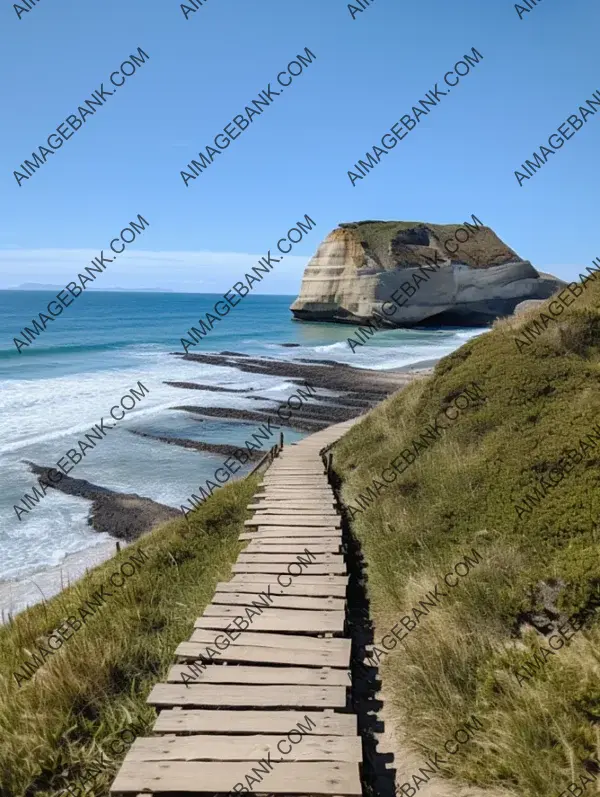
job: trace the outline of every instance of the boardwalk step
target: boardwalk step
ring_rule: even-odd
[[[203,760],[244,761],[256,762],[270,753],[269,760],[275,764],[286,760],[276,745],[280,741],[277,735],[207,735],[180,737],[153,737],[137,738],[130,750],[129,759],[137,762],[166,760],[179,761],[199,761]],[[313,735],[305,737],[294,749],[293,760],[310,761],[333,761],[360,762],[362,758],[362,748],[360,736],[345,736]]]
[[[294,538],[286,538],[285,541],[280,542],[275,538],[268,538],[263,541],[250,541],[243,553],[247,554],[252,553],[278,553],[305,554],[308,549],[312,554],[327,553],[339,553],[341,542],[339,538],[330,542],[326,541],[328,538],[320,538],[320,543],[299,543],[291,541]]]
[[[215,652],[211,654],[211,660],[216,661],[243,664],[266,665],[287,665],[291,663],[304,667],[326,667],[347,669],[350,664],[350,649],[343,651],[329,649],[307,650],[295,650],[291,651],[289,647],[276,647],[253,644],[242,645],[232,644],[225,650],[219,651],[214,641],[215,637],[214,631],[210,639],[199,639],[195,637],[194,641],[180,643],[175,652],[178,657],[184,660],[195,660],[207,657],[207,651],[209,647]],[[291,657],[293,651],[293,663]]]
[[[340,598],[279,595],[271,595],[268,602],[272,608],[286,608],[300,610],[311,610],[315,611],[332,610],[344,612],[345,600]],[[212,604],[218,604],[244,606],[251,606],[259,601],[258,594],[239,592],[221,592],[217,591],[213,597]]]
[[[294,651],[314,651],[350,653],[350,640],[346,638],[314,637],[288,634],[248,631],[243,631],[237,636],[230,638],[230,649],[239,645],[247,645],[283,649]],[[192,640],[213,644],[216,637],[222,638],[223,636],[207,629],[195,628],[192,632]]]
[[[239,563],[247,562],[258,563],[273,563],[275,562],[287,564],[296,563],[305,568],[312,567],[312,565],[317,563],[322,564],[327,563],[344,564],[344,559],[342,555],[327,552],[317,553],[309,549],[309,554],[305,553],[303,557],[293,553],[279,553],[268,551],[263,549],[257,552],[251,551],[243,551],[238,558]]]
[[[234,574],[228,583],[263,584],[272,584],[272,592],[278,585],[285,590],[289,590],[289,594],[294,594],[293,589],[295,585],[333,585],[346,587],[348,583],[348,575],[325,575],[319,574],[315,575],[303,573],[302,575],[293,577],[286,574],[281,578],[272,574],[258,573],[252,573],[250,574]]]
[[[182,684],[160,683],[155,685],[147,699],[148,704],[157,706],[218,707],[228,708],[239,707],[257,708],[292,707],[321,708],[343,708],[346,704],[346,686],[288,685],[266,685],[195,683]]]
[[[317,499],[323,499],[332,500],[333,494],[330,487],[303,483],[287,484],[283,485],[279,483],[275,484],[268,483],[260,485],[261,489],[257,495],[266,494],[291,495],[292,497],[304,494],[308,497],[313,497]]]
[[[237,734],[251,733],[260,734],[275,734],[286,733],[300,723],[307,729],[302,732],[308,735],[322,735],[353,736],[357,734],[357,715],[339,713],[327,710],[323,712],[281,711],[271,711],[189,710],[174,711],[170,710],[162,710],[159,714],[153,729],[157,733],[204,733]]]
[[[348,678],[349,670],[327,668],[255,666],[210,664],[202,670],[196,667],[195,673],[202,673],[196,676],[199,683],[261,684],[286,684],[336,686],[348,686],[349,682]],[[175,665],[170,668],[167,677],[167,682],[190,682],[182,678],[183,673],[189,676],[193,674],[186,665]]]
[[[283,609],[266,609],[258,616],[252,618],[252,628],[256,631],[295,634],[316,634],[325,633],[340,634],[344,633],[345,617],[345,612],[327,611],[298,611]],[[244,617],[246,611],[241,607],[217,605],[212,604],[205,609],[204,615],[195,621],[195,628],[206,629],[224,630],[230,626],[232,618]],[[254,614],[259,610],[253,610]]]
[[[242,561],[232,566],[232,571],[237,574],[244,573],[262,573],[285,574],[289,572],[285,563],[275,562],[271,564],[265,563],[254,563]],[[347,570],[343,560],[340,564],[332,563],[317,563],[311,562],[308,566],[311,574],[344,574]],[[292,572],[291,575],[296,575]]]
[[[263,483],[284,482],[290,482],[317,483],[325,487],[330,488],[327,478],[326,473],[312,474],[303,472],[296,474],[271,472],[269,468],[263,478]]]
[[[126,759],[111,789],[111,794],[134,795],[144,792],[165,794],[180,793],[231,793],[234,786],[239,783],[246,784],[245,777],[252,772],[248,762],[140,762]],[[276,765],[268,774],[253,777],[257,781],[260,776],[260,792],[285,795],[338,795],[342,797],[362,794],[358,764],[338,762],[285,762]]]
[[[317,500],[323,503],[333,501],[334,496],[330,488],[322,488],[318,485],[305,482],[300,480],[296,483],[267,483],[263,489],[267,494],[267,498],[284,493],[288,493],[291,498],[302,496],[313,501]]]
[[[267,537],[330,537],[339,536],[341,539],[341,531],[328,527],[309,527],[267,526],[260,525],[256,530],[244,532],[239,537],[240,540],[249,539],[259,539]]]
[[[341,544],[341,534],[337,533],[337,536],[325,537],[287,537],[281,540],[277,537],[267,537],[263,539],[258,539],[250,541],[248,547],[243,550],[248,551],[256,549],[268,550],[277,546],[283,547],[287,550],[293,547],[299,549],[298,552],[304,552],[308,546],[311,551],[317,551],[319,546],[335,546],[335,551]]]
[[[302,513],[297,513],[291,516],[275,514],[276,515],[268,515],[264,513],[254,514],[252,519],[244,521],[244,526],[274,526],[285,525],[288,527],[328,527],[334,529],[341,527],[339,516],[326,517],[324,516],[313,516]]]
[[[246,508],[250,510],[254,509],[256,513],[274,515],[276,514],[294,517],[300,515],[303,517],[312,516],[325,517],[329,520],[338,520],[339,516],[334,510],[328,511],[321,506],[312,508],[301,505],[300,506],[294,505],[289,507],[287,503],[282,505],[270,504],[263,505],[259,504],[250,505]]]
[[[217,594],[224,593],[252,593],[257,595],[270,587],[271,595],[321,597],[330,597],[345,598],[347,589],[346,583],[337,584],[325,583],[313,583],[314,579],[310,580],[305,577],[296,579],[287,587],[249,580],[245,581],[235,580],[241,576],[237,576],[229,582],[218,582],[217,587]],[[256,578],[256,574],[249,574],[248,578]]]

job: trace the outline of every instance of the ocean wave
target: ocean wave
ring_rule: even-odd
[[[87,353],[98,353],[106,351],[125,350],[132,346],[131,341],[124,341],[105,343],[61,345],[51,346],[36,345],[35,340],[31,349],[26,348],[21,350],[21,352],[17,351],[16,347],[11,349],[0,349],[0,360],[5,360],[14,359],[25,355],[29,358],[61,354],[65,355]]]
[[[117,425],[109,416],[107,411],[103,416],[98,416],[93,423],[81,423],[65,428],[55,430],[9,443],[0,446],[0,454],[14,453],[30,446],[47,442],[64,437],[71,438],[90,431],[95,422],[99,422],[101,417],[106,417],[106,424]],[[175,403],[172,398],[167,402],[149,407],[134,408],[124,417],[129,420],[137,419],[164,412],[172,407]],[[75,445],[75,440],[70,438],[70,444]],[[123,425],[120,421],[119,426]]]
[[[313,347],[312,351],[323,353],[330,351],[339,351],[344,349],[349,350],[349,347],[347,341],[340,341],[335,343]]]
[[[20,524],[16,519],[13,504],[36,480],[22,461],[28,459],[50,466],[120,400],[140,379],[151,392],[117,427],[98,450],[81,462],[74,476],[123,492],[134,492],[176,507],[216,465],[209,457],[177,446],[168,446],[130,435],[127,427],[190,436],[223,438],[223,431],[211,432],[219,420],[198,424],[195,416],[171,409],[180,405],[225,406],[253,409],[259,404],[239,395],[177,388],[165,382],[193,382],[242,390],[279,401],[298,389],[290,376],[246,372],[238,368],[183,360],[170,354],[178,348],[173,327],[181,319],[181,298],[162,299],[157,312],[134,315],[126,307],[137,307],[139,300],[113,297],[102,316],[77,320],[81,328],[64,329],[64,335],[42,338],[20,354],[13,348],[0,350],[0,452],[3,456],[3,494],[0,499],[0,545],[3,551],[3,567],[0,576],[16,578],[63,562],[66,555],[98,544],[102,540],[87,524],[89,501],[55,492]],[[459,328],[450,329],[381,331],[353,353],[346,341],[353,328],[291,324],[287,306],[266,322],[261,318],[228,322],[222,333],[216,329],[197,351],[210,354],[226,349],[281,363],[302,359],[322,359],[380,371],[405,366],[446,355],[484,330]],[[175,306],[172,315],[161,315],[164,302]],[[287,341],[300,344],[289,348],[273,341]],[[122,313],[113,307],[119,301]]]
[[[462,340],[467,340],[482,334],[486,331],[488,331],[488,329],[483,330],[479,328],[476,329],[459,331],[455,333],[456,337]]]

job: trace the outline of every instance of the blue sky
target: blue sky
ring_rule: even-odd
[[[11,2],[3,0],[0,10],[0,80],[3,103],[0,224],[0,289],[27,282],[64,284],[140,212],[151,225],[98,284],[99,289],[116,286],[210,292],[225,290],[307,212],[317,225],[280,268],[273,271],[256,292],[294,294],[298,289],[303,267],[325,235],[340,222],[367,219],[421,220],[440,223],[463,222],[474,214],[537,268],[572,278],[600,252],[596,210],[600,118],[594,117],[522,188],[513,173],[600,85],[597,40],[600,6],[592,0],[543,0],[520,20],[513,3],[502,0],[422,0],[418,3],[376,0],[354,20],[342,0],[209,0],[186,20],[176,0],[104,0],[99,4],[68,0],[42,0],[19,20]],[[185,188],[179,171],[307,46],[317,59],[200,177]],[[474,46],[484,59],[365,179],[352,186],[346,172]],[[150,60],[20,188],[12,174],[83,101],[139,46]]]

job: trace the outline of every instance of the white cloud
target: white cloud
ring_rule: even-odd
[[[114,262],[107,264],[106,271],[95,276],[98,282],[87,287],[91,290],[105,290],[115,287],[134,289],[162,288],[185,292],[225,292],[235,282],[243,278],[244,273],[257,263],[264,254],[255,254],[234,252],[182,251],[142,251],[133,249],[118,256]],[[54,284],[61,286],[71,281],[100,253],[96,250],[80,249],[10,249],[0,250],[0,290],[28,283]],[[264,284],[256,285],[255,292],[266,294],[294,294],[298,292],[303,271],[309,257],[286,255],[281,262],[273,265],[273,270],[263,277]],[[105,259],[115,254],[110,251],[104,250]]]

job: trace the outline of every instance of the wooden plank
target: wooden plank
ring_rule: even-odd
[[[286,527],[278,526],[270,527],[261,525],[255,530],[243,532],[239,537],[240,540],[258,540],[269,537],[281,538],[284,537],[334,537],[338,536],[341,540],[341,530],[328,527]]]
[[[347,587],[348,581],[348,576],[330,575],[317,575],[305,574],[293,578],[290,576],[286,578],[291,579],[289,585],[284,579],[278,580],[273,578],[273,576],[268,574],[257,573],[255,574],[234,574],[231,578],[228,583],[263,584],[273,583],[272,592],[277,585],[289,591],[289,594],[293,594],[293,588],[294,584],[307,585],[311,584],[318,585],[341,586]]]
[[[265,472],[268,472],[274,468],[281,467],[290,467],[299,465],[304,466],[314,466],[325,467],[324,462],[320,456],[312,450],[306,449],[296,446],[291,445],[284,448],[276,459],[275,458],[270,466]]]
[[[287,574],[286,564],[277,562],[271,564],[265,563],[247,563],[243,561],[232,565],[232,572],[237,573],[260,573]],[[307,566],[312,574],[342,574],[346,573],[346,566],[343,560],[341,564],[331,563],[311,563]]]
[[[265,470],[263,473],[264,478],[278,474],[284,474],[288,472],[299,472],[326,479],[327,473],[323,460],[319,457],[312,455],[307,455],[306,457],[291,459],[287,461],[282,460]]]
[[[269,603],[272,608],[288,608],[297,610],[330,611],[344,611],[346,600],[332,597],[321,597],[278,595],[269,595]],[[239,592],[217,592],[213,595],[212,604],[234,605],[241,606],[253,606],[252,602],[258,602],[258,594]]]
[[[316,708],[344,708],[346,704],[346,686],[290,685],[267,685],[192,683],[181,684],[158,683],[153,688],[146,702],[151,705],[160,706],[168,706],[224,708],[242,707],[253,708],[299,707]]]
[[[322,463],[317,464],[308,462],[301,465],[290,463],[286,466],[286,470],[283,469],[283,465],[277,468],[270,468],[265,471],[263,475],[264,480],[279,478],[305,478],[317,480],[327,483],[327,475]],[[297,468],[301,469],[296,473],[292,472]]]
[[[298,500],[294,499],[286,500],[277,500],[265,499],[266,502],[261,504],[255,504],[254,514],[262,514],[267,513],[271,515],[276,514],[288,515],[293,514],[300,515],[305,514],[309,516],[316,515],[323,515],[335,521],[339,521],[341,516],[336,508],[320,500],[310,504],[306,500],[302,498]],[[251,512],[251,505],[246,508]]]
[[[317,496],[310,498],[297,497],[294,493],[285,497],[279,497],[265,496],[262,498],[253,497],[249,506],[257,506],[262,509],[270,507],[283,507],[289,505],[289,508],[304,508],[308,509],[321,508],[329,512],[335,511],[336,503],[332,495],[326,496]]]
[[[259,500],[286,500],[290,499],[325,502],[329,503],[334,499],[331,490],[318,490],[305,487],[300,487],[294,488],[290,487],[284,488],[274,488],[254,494],[254,499]]]
[[[347,687],[349,683],[349,670],[324,668],[298,667],[251,666],[239,665],[208,665],[199,675],[192,673],[186,665],[178,664],[171,667],[167,676],[167,682],[189,682],[189,678],[193,675],[202,683],[273,684],[319,685],[340,686]],[[184,681],[182,677],[184,673],[187,677]]]
[[[290,538],[286,538],[286,542],[280,542],[275,538],[268,538],[263,542],[251,541],[244,550],[244,553],[281,553],[296,554],[305,553],[308,548],[312,554],[325,553],[338,553],[342,543],[339,539],[332,542],[307,544],[288,542]]]
[[[319,502],[323,504],[330,504],[333,500],[333,494],[329,491],[311,490],[308,488],[289,488],[276,488],[268,489],[266,492],[255,494],[252,500],[265,500],[276,501],[293,499],[310,503]]]
[[[289,523],[284,519],[280,518],[277,526],[263,520],[270,516],[264,515],[256,515],[257,520],[253,526],[247,527],[240,533],[245,534],[249,533],[257,535],[273,536],[304,537],[310,536],[317,537],[327,536],[340,538],[342,534],[338,515],[338,521],[320,521],[320,525],[306,524],[301,525]]]
[[[258,485],[259,490],[256,492],[294,492],[298,493],[302,492],[311,493],[317,496],[325,496],[329,498],[333,498],[333,492],[331,487],[327,484],[308,484],[303,482],[289,483],[282,484],[282,483],[263,482]]]
[[[138,762],[126,758],[110,790],[111,794],[138,794],[144,791],[163,794],[184,793],[230,793],[237,783],[246,784],[245,776],[249,774],[261,783],[258,791],[276,795],[338,795],[342,797],[354,797],[362,794],[358,763],[330,762],[281,762],[265,775],[253,773],[249,762]]]
[[[297,476],[278,477],[269,479],[265,478],[258,486],[257,491],[267,489],[271,489],[283,485],[293,487],[303,487],[325,491],[332,495],[332,488],[326,480],[317,480],[307,476]]]
[[[286,478],[280,477],[276,479],[267,479],[258,483],[257,487],[257,491],[276,488],[280,488],[284,484],[291,488],[300,489],[305,488],[314,491],[325,492],[332,496],[333,493],[332,488],[326,479],[314,480],[308,480],[304,478],[294,477],[288,477]]]
[[[314,495],[303,498],[302,493],[303,491],[298,488],[293,488],[288,491],[271,489],[255,493],[252,500],[267,501],[286,501],[290,500],[297,501],[305,500],[308,502],[325,502],[335,504],[335,500],[331,490],[314,491]]]
[[[216,661],[242,664],[269,665],[289,665],[292,653],[288,647],[269,647],[261,645],[240,645],[232,644],[224,651],[217,651],[214,642],[214,631],[213,639],[202,642],[196,641],[180,643],[176,650],[176,656],[185,661],[198,659],[205,655],[209,645],[215,652],[212,660]],[[293,650],[293,664],[304,667],[311,667],[348,668],[350,664],[350,650],[343,652],[332,650],[299,650]]]
[[[266,609],[260,616],[253,618],[251,628],[256,631],[295,634],[318,634],[323,633],[344,634],[345,618],[344,612],[308,611],[299,611],[283,609]],[[195,628],[223,630],[230,626],[233,618],[244,617],[244,609],[240,607],[229,607],[219,604],[207,606],[202,617],[197,618],[195,622]],[[232,612],[224,611],[231,608]]]
[[[327,473],[322,463],[308,463],[290,463],[286,465],[277,466],[273,465],[265,472],[265,478],[275,475],[297,475],[318,476],[326,479]]]
[[[334,521],[339,520],[339,515],[334,510],[329,511],[322,506],[317,506],[313,508],[293,506],[289,507],[287,504],[280,506],[269,505],[264,507],[259,504],[247,507],[248,510],[254,509],[255,513],[261,516],[266,515],[282,515],[294,517],[298,516],[299,514],[303,517],[308,516],[313,516],[324,517]]]
[[[247,761],[255,763],[264,757],[274,764],[286,761],[333,761],[362,762],[362,742],[359,736],[342,736],[312,735],[305,738],[290,752],[289,757],[284,757],[277,745],[281,740],[276,735],[217,735],[207,734],[182,737],[142,737],[136,739],[129,751],[127,760],[140,762],[151,761]],[[288,749],[289,744],[280,745],[284,751]]]
[[[263,550],[256,552],[249,552],[245,550],[241,552],[238,558],[238,563],[246,562],[259,563],[271,563],[276,562],[290,564],[299,562],[298,554],[290,553],[277,553]],[[309,558],[308,566],[312,566],[313,563],[325,563],[344,564],[344,559],[342,555],[327,552],[318,554],[310,549],[311,556],[306,555],[306,557],[301,564]]]
[[[268,483],[282,481],[288,481],[292,482],[303,481],[322,485],[329,486],[327,475],[324,473],[305,471],[299,473],[287,472],[273,472],[267,471],[263,476],[262,483]]]
[[[289,464],[286,471],[281,468],[274,469],[270,468],[263,473],[263,480],[267,480],[280,478],[284,479],[289,478],[293,479],[298,478],[304,478],[321,481],[328,484],[327,474],[324,470],[321,462],[316,468],[314,463],[303,463],[300,472],[295,473],[293,472],[298,465]]]
[[[329,537],[303,537],[299,538],[289,537],[280,540],[278,537],[269,537],[262,539],[258,539],[249,542],[248,546],[244,550],[256,549],[267,550],[277,547],[283,547],[287,550],[292,548],[299,549],[298,552],[304,552],[308,546],[312,552],[319,550],[319,546],[323,548],[330,546],[332,550],[337,550],[342,543],[341,534],[336,536]]]
[[[255,711],[251,710],[241,711],[219,710],[162,710],[159,715],[152,730],[157,733],[203,733],[240,734],[248,733],[261,734],[286,734],[301,723],[307,735],[322,735],[353,736],[357,734],[357,715],[329,711],[319,712],[289,711]]]
[[[319,456],[311,455],[304,461],[299,461],[299,451],[294,451],[292,456],[284,456],[284,451],[280,456],[276,458],[265,472],[267,473],[284,468],[296,468],[300,467],[305,468],[320,468],[326,473],[326,469],[322,459]],[[289,450],[291,455],[293,451]]]
[[[309,480],[301,478],[296,479],[273,480],[261,482],[258,487],[268,491],[279,491],[291,489],[308,491],[322,494],[330,498],[334,497],[332,489],[327,483],[314,480]]]
[[[303,483],[300,481],[296,483],[267,483],[263,489],[267,493],[267,497],[285,492],[289,494],[291,498],[298,497],[302,495],[307,498],[311,498],[315,500],[327,501],[328,504],[334,500],[334,494],[330,488],[322,488],[314,484]]]
[[[292,596],[325,597],[332,597],[345,598],[347,589],[346,584],[325,584],[305,582],[304,579],[297,579],[287,587],[282,587],[278,585],[272,585],[270,589],[273,595]],[[218,582],[216,594],[227,593],[250,593],[257,594],[263,592],[268,585],[262,582],[232,580],[231,582]]]
[[[232,637],[235,632],[235,637],[229,639],[230,643],[228,650],[240,646],[248,646],[257,647],[262,649],[267,648],[284,649],[295,653],[300,651],[311,652],[339,653],[345,655],[350,654],[351,646],[351,640],[347,638],[317,637],[279,633],[272,633],[248,631],[240,632],[238,637],[235,627],[232,628]],[[195,628],[192,632],[190,642],[202,643],[218,650],[215,639],[224,640],[226,636],[215,631],[202,628]],[[297,662],[288,660],[287,664],[296,664]],[[201,655],[206,655],[204,650]]]
[[[281,459],[263,472],[265,478],[277,473],[283,473],[290,471],[300,470],[302,472],[307,472],[314,476],[322,478],[327,478],[327,472],[323,461],[320,457],[312,455],[300,458],[296,457],[287,461]]]
[[[263,514],[255,514],[254,517],[244,522],[244,526],[273,526],[284,525],[287,527],[320,527],[341,528],[340,517],[336,515],[333,519],[309,516],[298,513],[294,516],[267,515]]]
[[[254,493],[255,497],[268,495],[282,493],[294,496],[305,494],[309,496],[324,497],[333,500],[333,490],[329,487],[316,487],[312,485],[304,484],[289,485],[286,487],[280,487],[274,484],[261,487]]]
[[[320,502],[313,502],[309,503],[294,499],[274,501],[274,500],[248,504],[246,509],[264,512],[272,512],[279,511],[285,513],[301,511],[311,514],[317,513],[324,514],[322,513],[337,515],[334,503]]]
[[[303,557],[305,562],[308,558],[308,554],[305,553],[307,546],[297,546],[301,551],[289,550],[284,546],[271,545],[266,547],[246,549],[241,552],[238,558],[238,562],[252,562],[256,563],[265,562],[279,562],[285,564],[293,564],[300,561],[298,557]],[[311,562],[310,560],[309,564],[325,564],[329,562],[340,563],[344,561],[343,555],[338,551],[332,551],[324,550],[317,552],[312,544],[309,549]],[[298,568],[292,568],[293,571]],[[280,546],[282,550],[278,549]]]

